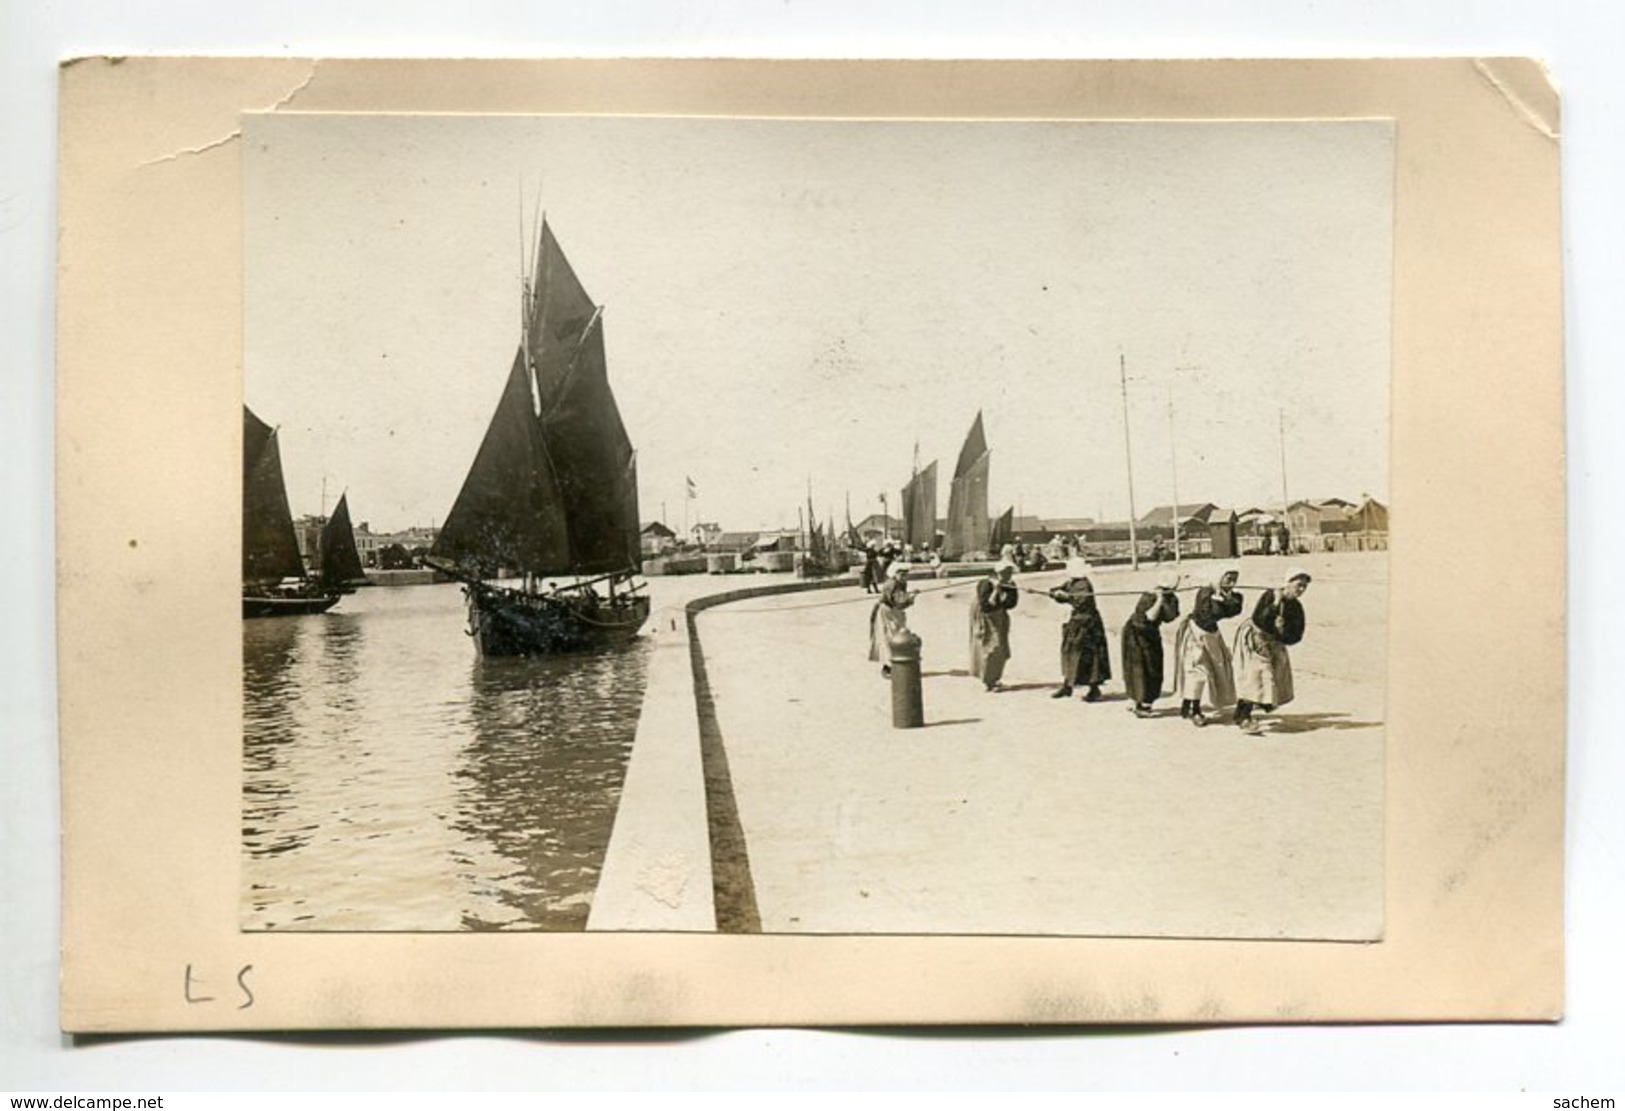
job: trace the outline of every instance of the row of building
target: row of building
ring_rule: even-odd
[[[357,550],[364,568],[371,570],[405,570],[417,565],[417,559],[426,554],[432,546],[438,533],[436,528],[419,526],[392,533],[374,533],[367,522],[363,521],[353,528]],[[318,557],[321,533],[327,518],[307,515],[294,520],[295,532],[300,554],[309,569]]]
[[[1158,546],[1172,554],[1176,537],[1181,554],[1229,556],[1260,553],[1378,550],[1387,549],[1388,508],[1369,496],[1356,502],[1336,498],[1294,501],[1285,512],[1257,507],[1222,507],[1211,502],[1158,506],[1138,519],[1132,531],[1127,521],[1103,522],[1088,517],[1047,517],[1011,514],[993,524],[996,541],[1043,547],[1064,542],[1099,558],[1128,555],[1131,532],[1146,555]],[[805,544],[799,530],[729,531],[712,521],[693,525],[685,545],[709,551],[740,554],[748,551],[794,550]],[[906,531],[902,517],[873,514],[851,526],[859,543],[902,541]],[[643,555],[662,556],[680,548],[677,533],[659,521],[643,526]]]

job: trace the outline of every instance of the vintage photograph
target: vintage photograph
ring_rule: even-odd
[[[238,922],[243,931],[587,931],[1380,940],[1384,935],[1384,806],[1395,171],[1392,120],[955,121],[283,113],[243,116],[242,793]]]

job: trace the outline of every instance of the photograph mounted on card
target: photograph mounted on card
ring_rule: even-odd
[[[66,1025],[69,1030],[746,1023],[1202,1021],[1556,1017],[1561,996],[1562,653],[1535,663],[1542,714],[1515,720],[1459,695],[1462,634],[1490,655],[1561,638],[1557,586],[1440,623],[1431,599],[1562,566],[1562,531],[1478,548],[1452,475],[1562,503],[1555,99],[1537,66],[1517,61],[1158,63],[432,62],[86,59],[64,67],[60,372]],[[959,970],[926,988],[903,970],[927,961]],[[1488,404],[1498,378],[1519,382],[1520,410]],[[1470,167],[1488,157],[1525,171],[1487,183]],[[1508,903],[1492,924],[1471,909],[1491,887]]]

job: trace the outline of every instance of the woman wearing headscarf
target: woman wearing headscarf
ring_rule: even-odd
[[[1171,570],[1159,573],[1155,589],[1142,594],[1131,617],[1125,623],[1122,630],[1122,665],[1133,714],[1142,718],[1150,716],[1152,704],[1161,694],[1164,672],[1164,653],[1161,635],[1161,625],[1179,616],[1179,602],[1174,592],[1176,577]]]
[[[1299,643],[1305,631],[1306,619],[1300,599],[1311,582],[1310,574],[1297,566],[1287,570],[1284,585],[1261,595],[1249,621],[1238,629],[1235,651],[1235,671],[1238,698],[1234,722],[1249,734],[1261,733],[1261,726],[1251,717],[1255,708],[1267,713],[1291,701],[1295,695],[1288,647]]]
[[[1179,621],[1175,635],[1175,688],[1181,699],[1181,715],[1200,727],[1208,723],[1202,709],[1204,695],[1215,711],[1234,704],[1236,696],[1231,654],[1219,632],[1219,621],[1240,615],[1244,598],[1235,589],[1238,573],[1234,568],[1215,568],[1209,583],[1199,589],[1189,615]]]
[[[881,586],[880,560],[878,550],[878,545],[873,541],[869,541],[865,547],[863,554],[863,563],[860,575],[860,580],[866,594],[878,592]]]
[[[906,581],[911,567],[906,563],[900,561],[890,564],[888,578],[871,613],[869,661],[882,663],[881,672],[884,678],[891,674],[889,641],[898,634],[907,632],[906,610],[914,603],[917,596],[908,590]]]
[[[983,682],[985,689],[990,692],[1000,689],[1004,667],[1011,654],[1009,648],[1010,611],[1017,604],[1018,590],[1013,581],[1014,564],[1002,559],[989,575],[978,583],[971,611],[970,636],[970,672]]]
[[[1103,621],[1098,610],[1091,581],[1088,577],[1089,563],[1081,557],[1067,560],[1067,580],[1049,592],[1054,601],[1070,607],[1071,612],[1062,630],[1061,657],[1062,684],[1052,697],[1065,698],[1072,694],[1075,686],[1088,687],[1083,699],[1089,702],[1100,701],[1100,685],[1111,678],[1109,654]]]

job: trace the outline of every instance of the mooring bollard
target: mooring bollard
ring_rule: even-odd
[[[914,728],[924,726],[920,652],[922,642],[920,637],[906,630],[900,630],[888,637],[893,724],[894,728]]]

